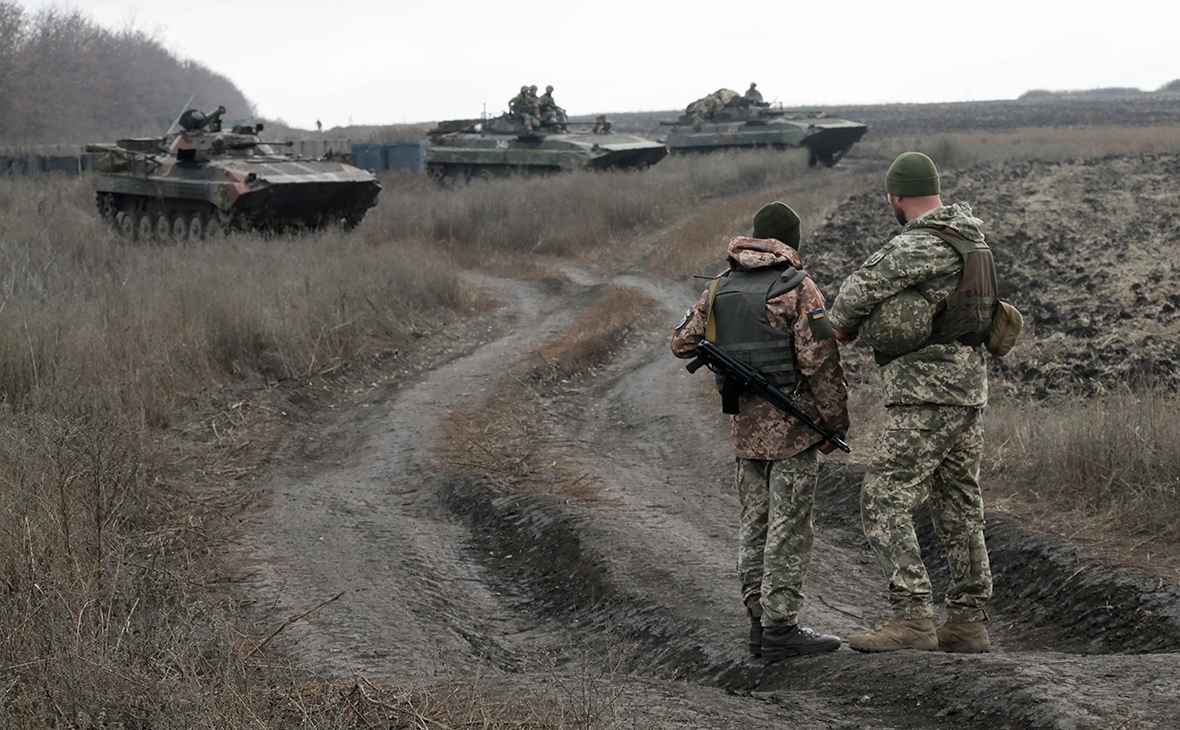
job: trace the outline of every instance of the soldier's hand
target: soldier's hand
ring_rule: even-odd
[[[850,344],[858,338],[858,332],[845,333],[835,329],[835,336],[838,342],[842,344]]]
[[[825,441],[819,446],[819,450],[821,453],[826,455],[831,453],[836,450],[837,446],[833,442],[829,441]]]

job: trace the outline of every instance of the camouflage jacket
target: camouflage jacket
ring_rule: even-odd
[[[983,241],[981,222],[964,202],[935,209],[907,223],[901,233],[867,259],[857,271],[844,281],[829,313],[830,324],[838,331],[848,333],[857,332],[863,319],[880,303],[910,286],[916,286],[930,302],[940,302],[957,288],[962,275],[962,258],[951,245],[934,235],[920,230],[924,226],[943,226],[952,228],[970,240]],[[885,405],[935,404],[982,407],[987,403],[987,378],[982,348],[953,343],[931,344],[900,357],[881,367]]]
[[[536,115],[537,109],[536,98],[526,92],[522,92],[509,101],[509,109],[512,114],[523,114]]]
[[[797,403],[811,413],[820,424],[841,435],[846,434],[849,424],[846,383],[835,338],[818,339],[813,333],[813,314],[824,312],[825,300],[816,284],[808,277],[796,288],[767,302],[767,319],[774,328],[787,332],[794,331],[796,358],[802,379],[794,395]],[[732,417],[732,438],[735,455],[740,458],[778,460],[792,457],[822,440],[818,434],[755,395],[743,394],[739,401],[740,413]],[[743,266],[750,269],[785,263],[802,269],[801,257],[794,249],[776,240],[739,237],[729,241],[728,254]],[[674,356],[687,359],[694,356],[697,343],[704,339],[709,292],[707,287],[672,335],[671,346]]]

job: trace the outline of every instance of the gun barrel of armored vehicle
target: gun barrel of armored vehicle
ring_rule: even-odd
[[[216,109],[205,114],[205,121],[206,125],[216,122],[226,111],[225,107],[219,105]]]

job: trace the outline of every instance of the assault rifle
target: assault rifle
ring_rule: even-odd
[[[697,357],[685,367],[690,373],[694,373],[703,366],[749,390],[800,421],[823,437],[829,443],[847,453],[851,452],[850,447],[839,437],[821,427],[808,413],[781,390],[767,381],[765,377],[757,369],[746,363],[733,357],[708,340],[702,340],[697,347]]]

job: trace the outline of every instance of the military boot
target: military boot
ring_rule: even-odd
[[[903,649],[932,650],[939,648],[939,642],[932,619],[899,620],[895,618],[870,633],[856,636],[851,639],[849,644],[852,649],[863,652],[875,652],[894,651]]]
[[[837,650],[842,642],[837,636],[823,635],[809,628],[795,625],[765,627],[762,632],[761,655],[767,662],[776,662],[788,657],[805,654],[810,654]]]
[[[982,653],[990,651],[990,639],[984,621],[954,623],[947,622],[937,628],[936,632],[939,649],[946,652],[965,653]]]
[[[762,626],[760,617],[751,617],[751,621],[749,639],[749,646],[750,654],[754,657],[762,657],[762,643],[764,630]]]

